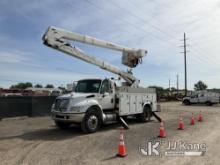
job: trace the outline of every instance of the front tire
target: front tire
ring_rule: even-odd
[[[87,112],[84,117],[82,122],[81,123],[81,128],[84,133],[93,133],[97,131],[98,131],[99,127],[100,129],[101,121],[101,116],[99,112],[96,108],[91,107]]]
[[[190,101],[188,100],[184,100],[183,103],[185,105],[190,105]]]
[[[207,106],[212,106],[213,104],[209,101],[207,102],[206,103]]]

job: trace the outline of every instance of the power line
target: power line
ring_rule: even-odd
[[[214,61],[211,60],[209,56],[208,58],[205,54],[202,53],[204,52],[199,52],[201,51],[197,49],[197,50],[193,47],[192,49],[191,47],[191,52],[193,52],[193,56],[190,56],[195,58],[195,60],[199,60],[200,61],[204,64],[208,66],[218,65],[220,64],[218,64]],[[203,56],[200,55],[203,54]]]
[[[203,65],[206,65],[208,66],[212,63],[208,63],[210,62],[203,59],[198,56],[197,55],[198,52],[195,52],[195,51],[191,49],[191,53],[192,51],[191,56],[187,57],[190,58],[195,59],[193,60]],[[193,55],[192,56],[192,54],[193,54]]]
[[[173,42],[162,38],[158,36],[148,32],[149,31],[147,31],[139,26],[137,26],[137,25],[130,22],[127,20],[123,19],[122,20],[120,16],[116,16],[119,20],[125,22],[130,25],[137,29],[138,29],[144,32],[145,33],[147,32],[148,34],[149,35],[167,44],[170,44],[172,47],[174,43]],[[105,13],[107,12],[102,8],[94,3],[88,0],[85,0],[85,2],[87,2],[93,6],[101,11],[103,11]]]
[[[134,6],[136,5],[133,4],[135,3],[133,3],[129,0],[130,3]],[[173,32],[175,30],[170,27],[168,28],[172,29]],[[210,37],[210,35],[206,35],[206,37]],[[216,35],[213,36],[216,37]],[[140,7],[138,7],[136,6],[138,8]],[[218,35],[217,37],[219,37]],[[153,17],[152,16],[152,18],[153,18]],[[155,19],[154,18],[154,20],[155,20]],[[203,38],[204,38],[204,37],[203,36]]]
[[[191,48],[191,52],[194,52],[191,54],[194,54],[188,57],[191,57],[196,61],[204,65],[211,66],[213,66],[213,64],[218,65],[215,61],[211,61],[213,60],[209,58],[211,57],[207,57],[204,53],[204,51],[203,53],[200,49],[196,49],[195,47]],[[205,55],[203,56],[199,55],[201,54]],[[187,43],[186,46],[188,46]],[[208,58],[203,58],[206,57]]]
[[[157,27],[153,25],[149,25],[152,26],[154,27],[152,28],[156,28],[156,30],[160,31],[160,32],[165,34],[171,38],[174,38],[168,34]],[[134,17],[139,19],[143,21],[146,21],[140,17],[139,17],[136,15],[135,15],[130,12],[129,12],[131,16],[135,16]],[[114,2],[111,1],[113,4],[119,8],[124,9],[122,7],[118,5]]]
[[[213,40],[211,41],[215,40],[220,39],[220,34],[216,33],[218,34],[214,33],[212,34],[214,35],[211,35],[210,34],[208,35],[198,36],[192,40],[195,41],[199,41],[202,42],[200,41],[206,42],[210,40]]]
[[[197,46],[194,46],[193,49],[198,51],[199,53],[203,55],[203,56],[200,57],[205,57],[207,61],[208,58],[212,64],[220,65],[216,62],[216,58],[214,62],[213,58],[210,56],[207,55],[210,54],[210,53],[205,50],[204,50],[201,48]]]
[[[134,17],[142,21],[146,22],[147,21],[138,16],[134,14],[120,6],[114,2],[110,1],[113,2],[110,4],[112,4],[118,8],[119,8],[124,11],[125,10],[126,10],[129,15]],[[124,18],[122,21],[121,17],[116,17],[123,22],[125,22],[131,25],[135,28],[140,30],[144,32],[146,32],[146,30],[141,28],[140,27],[135,25],[135,24],[130,23],[128,20],[124,20]],[[148,33],[155,38],[159,40],[163,41],[163,42],[168,44],[168,43],[172,46],[173,46],[173,42],[172,42],[168,40],[164,40],[164,39],[152,34],[148,32],[146,33]],[[105,10],[99,6],[92,2],[88,0],[86,0],[86,2],[103,12],[105,12]],[[169,37],[174,39],[174,37],[168,34],[159,28],[154,25],[153,24],[153,28],[159,31],[167,36],[169,36]],[[202,60],[200,59],[202,58],[198,57],[200,61],[207,61],[207,60],[202,59]],[[196,59],[195,57],[194,59],[198,61],[197,57]],[[139,38],[144,38],[143,36]]]
[[[137,5],[135,4],[137,3],[131,3],[136,1],[129,0],[129,2],[131,5],[136,7],[137,11],[140,11],[140,7]],[[151,12],[151,13],[152,14],[146,14],[151,17],[152,21],[154,21],[156,24],[155,20],[156,21],[158,22],[154,17],[153,15],[155,15]],[[171,26],[167,25],[168,28],[173,32],[177,32],[176,29],[172,28]],[[160,4],[156,1],[151,1],[155,4],[157,5],[155,6],[159,6],[162,4]],[[173,3],[169,3],[168,1],[164,2],[167,4],[171,4],[173,5]],[[152,11],[154,10],[150,10],[148,9],[147,8],[148,12],[149,13],[149,11]],[[161,25],[161,21],[160,23],[159,21],[159,27]],[[156,27],[156,25],[151,22],[151,24],[155,25]],[[173,39],[174,37],[170,35]],[[168,5],[165,6],[167,7]]]
[[[131,12],[120,6],[116,3],[115,2],[110,0],[111,1],[107,1],[110,2],[115,6],[118,8],[123,9],[121,10],[126,10],[129,15],[134,17],[140,20],[141,21],[149,23],[146,25],[148,25],[155,29],[161,33],[164,34],[173,39],[174,37],[162,30],[156,26],[154,25],[150,22],[136,15]]]

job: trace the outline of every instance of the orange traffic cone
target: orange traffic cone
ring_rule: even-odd
[[[194,114],[193,112],[192,115],[190,125],[195,125],[195,121]]]
[[[202,122],[203,118],[201,112],[201,110],[198,117],[198,122]]]
[[[159,136],[157,137],[164,138],[166,137],[166,135],[164,127],[163,121],[161,121],[160,125]]]
[[[127,156],[125,147],[124,138],[124,133],[122,128],[120,131],[120,141],[118,147],[118,152],[117,156],[122,157],[123,157]]]
[[[184,130],[184,126],[185,128],[184,123],[182,117],[180,117],[178,129],[180,130]]]

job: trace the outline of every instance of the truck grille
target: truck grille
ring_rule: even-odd
[[[66,110],[69,103],[69,99],[56,99],[55,102],[55,107],[53,107],[57,110],[61,111],[65,111]]]

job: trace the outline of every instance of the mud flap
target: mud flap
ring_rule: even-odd
[[[152,112],[152,115],[160,122],[163,120],[154,112]]]
[[[120,123],[125,129],[129,129],[129,127],[127,123],[126,123],[122,117],[119,117],[118,119]]]

